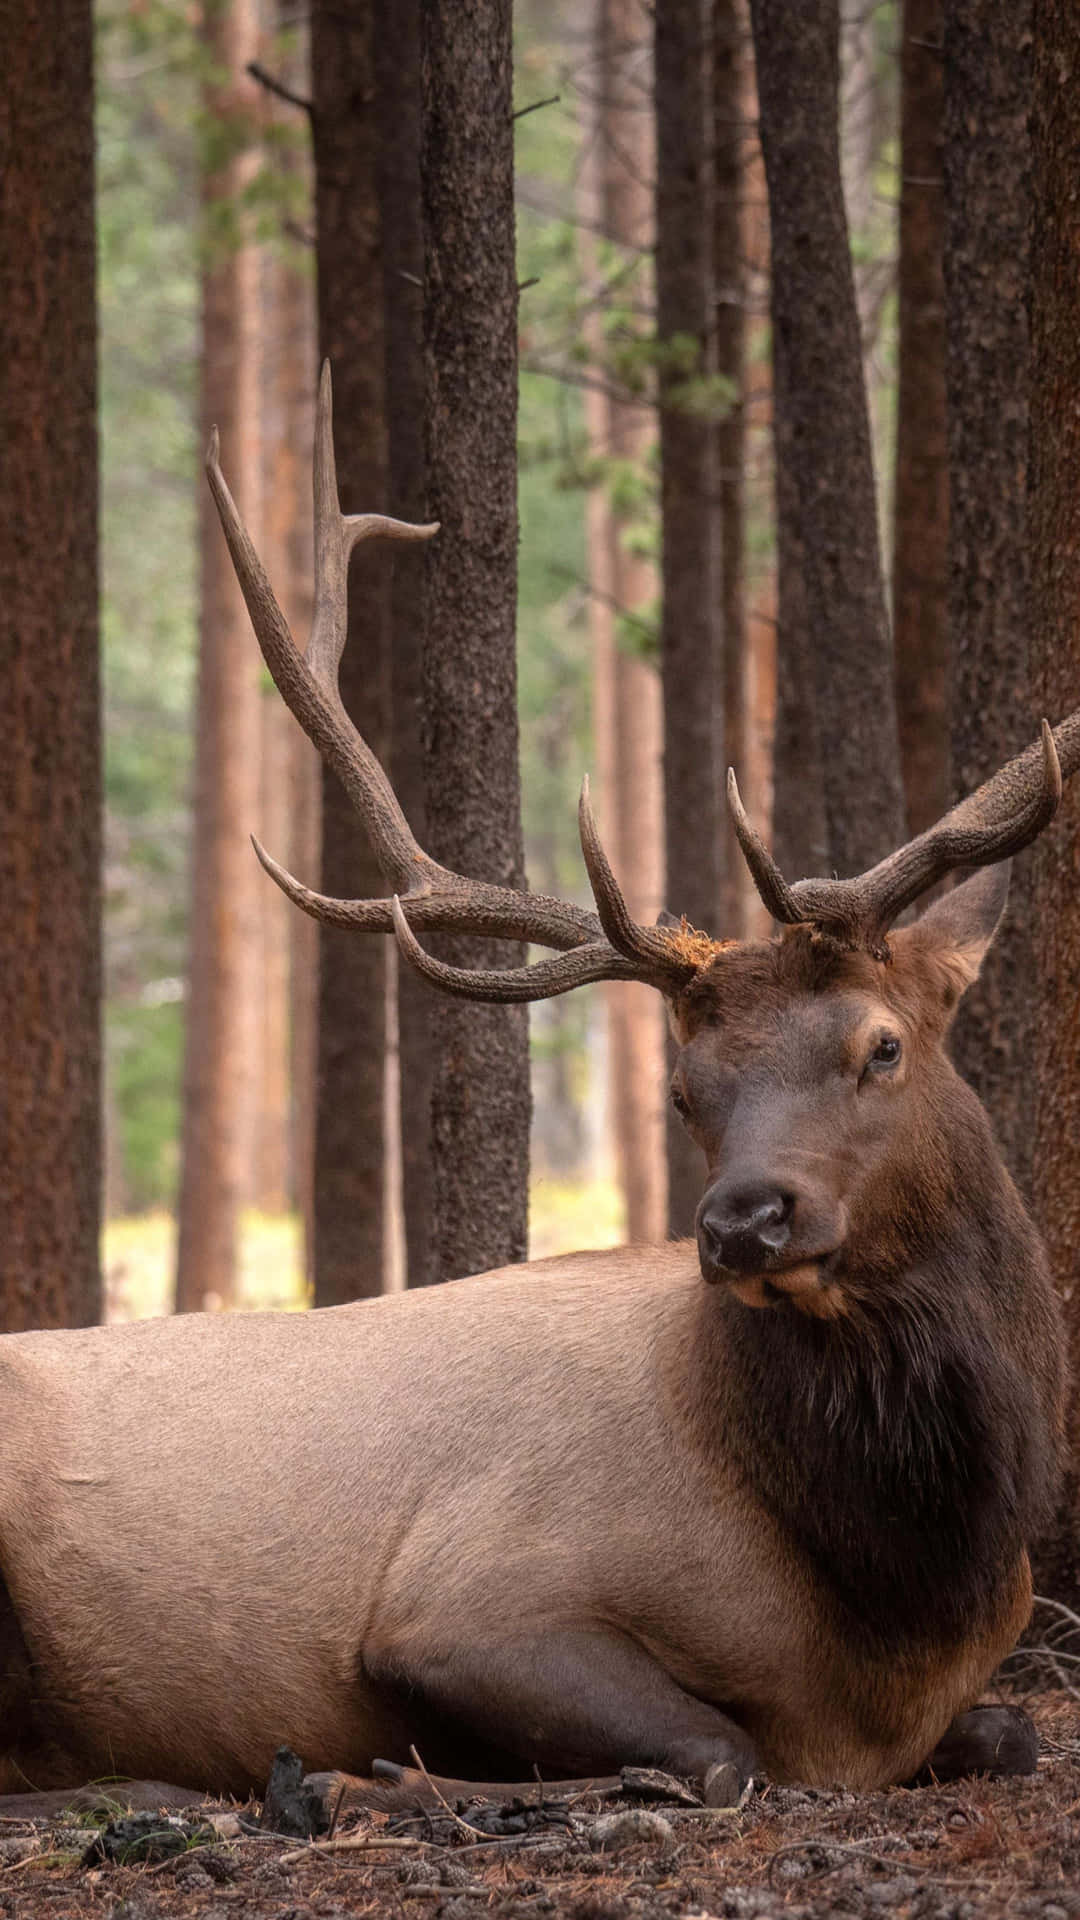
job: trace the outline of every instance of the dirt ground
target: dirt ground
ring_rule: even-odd
[[[6,1821],[0,1827],[0,1911],[32,1920],[173,1920],[331,1920],[354,1915],[387,1920],[547,1920],[680,1920],[694,1916],[818,1920],[819,1915],[895,1916],[897,1920],[997,1920],[1014,1916],[1080,1920],[1080,1702],[1061,1693],[1026,1700],[1038,1724],[1044,1749],[1034,1777],[867,1794],[766,1787],[735,1811],[712,1811],[663,1803],[584,1802],[521,1814],[526,1831],[481,1837],[472,1824],[503,1817],[465,1806],[460,1818],[420,1816],[407,1825],[375,1814],[342,1820],[331,1846],[237,1831],[236,1816],[225,1816],[222,1832],[197,1836],[183,1853],[152,1863],[82,1863],[94,1827]]]

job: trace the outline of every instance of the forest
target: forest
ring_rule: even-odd
[[[0,892],[0,1331],[81,1328],[166,1314],[344,1305],[582,1248],[657,1247],[695,1235],[707,1166],[668,1095],[677,1049],[660,995],[620,957],[568,993],[575,951],[611,935],[578,805],[585,776],[605,854],[643,943],[665,925],[722,945],[769,940],[785,884],[867,876],[1055,726],[1063,789],[1053,823],[1013,860],[1007,914],[948,1041],[1045,1245],[1071,1366],[1080,1354],[1080,788],[1080,734],[1062,725],[1080,704],[1080,28],[1063,0],[329,0],[3,0],[8,58],[0,126]],[[1080,1652],[1080,1394],[1065,1393],[1062,1485],[1033,1557],[1054,1684],[1067,1687]],[[293,693],[252,624],[222,477],[319,691]],[[533,982],[477,1001],[431,991],[409,937],[438,965]],[[313,520],[312,488],[335,458],[342,515]],[[749,823],[735,831],[728,768]]]

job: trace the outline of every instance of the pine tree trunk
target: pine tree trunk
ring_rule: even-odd
[[[289,987],[291,919],[296,910],[273,884],[260,886],[259,940],[261,949],[257,1102],[251,1203],[265,1214],[283,1214],[290,1204]],[[264,846],[286,848],[289,828],[290,786],[294,721],[276,694],[263,691],[261,701],[260,777],[261,781],[259,838]]]
[[[380,0],[376,67],[379,125],[378,189],[383,231],[387,426],[389,442],[390,513],[407,521],[422,522],[425,511],[423,320],[423,243],[420,197],[420,47],[419,0]],[[407,1274],[422,1278],[432,1271],[432,1021],[442,1017],[430,991],[411,968],[397,967],[397,1002],[401,1187]],[[424,556],[408,546],[394,554],[391,594],[392,656],[392,725],[389,767],[395,791],[419,843],[426,844],[422,726],[422,643],[424,627]]]
[[[427,550],[423,676],[426,736],[426,833],[430,854],[457,871],[511,886],[523,885],[515,652],[517,507],[516,502],[517,316],[514,240],[511,6],[501,0],[421,0],[421,36],[427,512],[443,529]],[[442,1280],[523,1258],[527,1245],[529,1097],[527,1016],[524,1008],[474,1006],[450,1000],[432,1023],[433,1258],[425,1279]],[[519,945],[454,936],[432,941],[432,950],[460,966],[520,964]]]
[[[801,541],[808,644],[815,688],[831,870],[847,875],[866,868],[900,841],[904,822],[893,682],[893,660],[882,578],[871,445],[838,147],[839,24],[836,0],[811,0],[795,9],[785,0],[750,0],[757,64],[761,135],[769,190],[772,253],[778,459],[787,456]]]
[[[282,234],[262,265],[261,400],[264,475],[263,560],[294,635],[305,646],[311,625],[313,592],[311,489],[312,402],[316,369],[314,291],[302,242]],[[310,1202],[314,1152],[314,1023],[318,958],[318,926],[259,875],[266,981],[259,1127],[258,1204],[272,1211],[300,1207],[306,1243],[311,1235]],[[318,756],[281,700],[264,684],[261,841],[296,874],[318,880],[318,834],[310,831],[320,775]],[[295,31],[291,0],[276,0],[280,33],[275,72],[302,99],[310,93],[310,50],[306,30]],[[313,182],[309,152],[289,140],[276,149],[283,184],[302,185],[305,207],[311,202]],[[296,133],[303,111],[267,93],[262,110],[280,131]]]
[[[898,717],[909,828],[917,834],[938,819],[948,807],[948,733],[945,701],[948,636],[948,472],[946,434],[945,369],[942,0],[905,0],[901,32],[901,171],[898,286],[898,384],[893,595]]]
[[[661,657],[664,741],[665,894],[671,910],[699,928],[714,931],[723,925],[721,775],[724,741],[724,657],[720,613],[720,559],[714,504],[714,437],[701,398],[701,384],[711,369],[712,232],[709,216],[713,198],[711,75],[704,0],[670,0],[655,13],[657,343],[659,355],[662,579]],[[702,1186],[701,1156],[673,1111],[667,1114],[668,1226],[677,1237],[691,1233]]]
[[[346,513],[385,511],[389,483],[385,415],[381,232],[377,206],[378,120],[375,108],[375,0],[316,0],[311,16],[319,348],[333,369],[335,442],[341,505]],[[320,938],[315,1187],[315,1300],[323,1306],[381,1292],[384,1272],[384,1081],[386,1038],[387,942],[324,926]],[[351,573],[348,637],[339,676],[343,703],[378,759],[386,760],[389,740],[389,560],[374,543],[358,551]],[[383,879],[357,819],[334,775],[324,769],[322,785],[322,890],[336,896],[380,897]]]
[[[200,621],[188,1007],[185,1040],[183,1119],[176,1291],[177,1311],[231,1304],[235,1293],[238,1216],[251,1161],[258,1003],[252,990],[250,961],[258,943],[260,875],[248,839],[258,812],[260,709],[258,654],[211,496],[203,481],[200,490]],[[261,496],[258,438],[258,256],[254,246],[218,232],[204,270],[202,290],[201,440],[218,425],[224,469],[249,529],[258,542]],[[257,17],[252,0],[206,12],[206,50],[219,79],[209,85],[205,102],[210,115],[235,117],[254,105],[254,87],[242,76],[256,49]],[[235,218],[255,157],[249,148],[203,181],[203,201],[208,235],[220,228],[221,210]]]
[[[661,684],[655,667],[642,653],[620,643],[616,633],[612,666],[614,769],[609,850],[632,915],[650,925],[664,906],[663,721]],[[613,986],[608,996],[613,1120],[628,1239],[638,1244],[664,1239],[667,1225],[666,1128],[666,1033],[662,1006],[651,989]],[[599,135],[603,228],[627,258],[651,245],[654,237],[653,154],[649,105],[648,16],[635,0],[604,0],[600,16],[598,48],[602,85]],[[610,520],[612,596],[615,606],[628,616],[651,609],[658,596],[653,563],[631,546],[627,521],[614,513]],[[608,419],[608,451],[615,462],[643,470],[653,445],[654,425],[647,408],[613,396]]]
[[[773,443],[777,562],[776,696],[773,755],[772,851],[782,871],[791,878],[829,873],[831,867],[822,760],[822,732],[818,720],[818,693],[810,644],[805,552],[794,441],[792,379],[783,342],[774,329],[772,361]]]
[[[602,842],[611,856],[615,853],[617,764],[616,717],[615,541],[609,492],[598,480],[588,487],[585,504],[586,523],[587,615],[592,677],[592,798]],[[599,105],[589,92],[585,99],[581,125],[582,159],[579,174],[579,241],[585,337],[592,357],[593,380],[586,384],[582,395],[587,457],[592,462],[604,462],[611,453],[612,394],[603,374],[604,328],[597,241],[604,217],[603,173],[600,151]],[[626,1213],[625,1153],[616,1090],[616,1060],[624,1039],[621,1015],[627,989],[614,983],[602,988],[606,1034],[605,1131],[614,1144],[615,1170]],[[598,73],[605,72],[604,0],[592,0],[591,42]]]
[[[1031,610],[1026,514],[1028,431],[1029,330],[1027,308],[1029,270],[1031,10],[1027,0],[945,0],[945,256],[949,478],[950,732],[954,797],[962,797],[1034,736],[1040,712],[1030,669]],[[953,1057],[990,1112],[1010,1170],[1025,1193],[1030,1193],[1032,1154],[1030,985],[1035,964],[1029,861],[1015,863],[1008,919],[988,957],[976,992],[966,998],[954,1030]]]
[[[101,790],[98,642],[98,486],[91,7],[83,0],[6,0],[0,11],[6,55],[4,161],[0,173],[0,599],[4,636],[0,648],[0,888],[4,904],[0,938],[0,1325],[6,1331],[46,1325],[89,1324],[100,1318],[102,1298],[98,1253],[102,1181],[100,1008]]]
[[[730,397],[724,414],[712,430],[712,515],[722,667],[722,746],[716,770],[719,878],[718,907],[714,930],[721,937],[741,938],[744,932],[745,867],[739,856],[728,816],[725,791],[728,765],[747,769],[749,758],[749,703],[745,569],[747,375],[746,354],[748,275],[744,264],[746,131],[744,125],[749,23],[740,0],[711,0],[713,197],[712,216],[712,370],[727,384]]]
[[[1066,0],[1036,0],[1034,69],[1030,497],[1032,674],[1038,709],[1056,721],[1080,700],[1080,339],[1076,323],[1080,286],[1080,205],[1077,198],[1080,122],[1075,11]],[[1037,1091],[1032,1186],[1034,1204],[1064,1307],[1073,1384],[1067,1426],[1067,1471],[1056,1534],[1036,1568],[1038,1589],[1076,1609],[1080,1603],[1080,1399],[1076,1387],[1080,1347],[1080,1085],[1076,1070],[1076,1016],[1080,998],[1080,787],[1068,784],[1058,816],[1035,848],[1032,895],[1038,982],[1035,998],[1033,1083]]]
[[[767,190],[759,137],[756,79],[747,0],[736,0],[740,76],[738,161],[741,175],[739,239],[746,337],[743,378],[742,471],[746,496],[745,515],[750,527],[775,527],[775,463],[773,445],[773,374],[769,315],[771,274]],[[736,703],[726,700],[727,731],[740,757],[727,756],[739,775],[740,791],[753,819],[771,834],[774,808],[774,738],[777,716],[778,559],[775,539],[762,551],[746,546],[745,718],[738,742],[732,735]],[[744,936],[766,938],[773,924],[758,896],[729,824],[729,858],[738,877]],[[816,762],[806,785],[814,793],[818,818],[824,823],[820,765]]]

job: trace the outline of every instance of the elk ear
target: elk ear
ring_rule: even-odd
[[[973,875],[933,904],[907,932],[912,950],[937,963],[941,971],[945,1006],[951,1009],[976,978],[1004,914],[1008,895],[1010,863],[1006,861],[977,870]]]

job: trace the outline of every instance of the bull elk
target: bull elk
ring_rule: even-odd
[[[431,1767],[477,1778],[541,1769],[579,1776],[650,1762],[736,1795],[750,1775],[869,1788],[910,1778],[928,1762],[948,1772],[1030,1758],[1023,1724],[974,1703],[1030,1616],[1029,1544],[1052,1509],[1062,1426],[1062,1332],[1043,1254],[977,1101],[945,1056],[949,1019],[976,975],[1006,903],[1007,858],[1045,827],[1080,756],[1077,712],[930,829],[857,879],[785,881],[728,785],[735,830],[778,937],[743,944],[631,921],[582,793],[579,828],[597,913],[449,873],[422,850],[337,692],[350,549],[370,536],[420,540],[437,529],[339,513],[327,370],[323,370],[315,452],[316,614],[306,656],[295,645],[221,474],[215,437],[207,472],[260,646],[283,698],[355,801],[387,879],[387,899],[342,902],[311,893],[260,849],[258,858],[293,901],[326,924],[386,932],[438,989],[489,1001],[530,1001],[602,979],[644,980],[663,994],[679,1049],[670,1094],[708,1168],[693,1243],[579,1254],[305,1316],[206,1317],[6,1338],[2,1345],[3,1788],[59,1788],[117,1771],[240,1794],[260,1785],[281,1740],[319,1769],[387,1779],[414,1741]],[[426,955],[417,936],[437,929],[512,937],[548,946],[554,957],[505,972],[461,972]],[[937,881],[964,866],[977,871],[908,926],[897,917]]]

